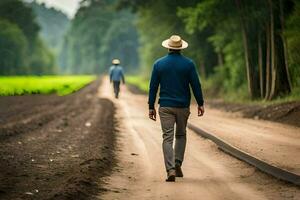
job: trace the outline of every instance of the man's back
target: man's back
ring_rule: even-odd
[[[110,77],[111,81],[119,81],[124,80],[123,68],[120,66],[113,66],[110,71]]]
[[[160,84],[160,96],[159,103],[161,107],[175,107],[182,108],[189,107],[191,97],[189,85],[191,85],[198,104],[203,104],[203,100],[201,88],[197,73],[193,62],[189,59],[176,52],[171,52],[166,56],[156,61],[154,65],[152,75],[150,87],[149,103],[149,107],[153,107],[154,103],[157,89]]]

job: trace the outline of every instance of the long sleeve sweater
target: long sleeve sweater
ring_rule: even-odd
[[[185,108],[190,106],[191,95],[190,88],[191,87],[198,105],[202,106],[204,102],[203,97],[201,86],[195,66],[192,60],[191,60],[177,52],[172,52],[166,56],[157,60],[154,64],[151,77],[148,103],[149,105],[149,109],[153,109],[155,102],[158,89],[160,86],[159,103],[161,107],[172,107]]]
[[[114,65],[110,67],[109,71],[110,81],[121,81],[121,79],[124,84],[125,82],[123,67],[118,65]]]

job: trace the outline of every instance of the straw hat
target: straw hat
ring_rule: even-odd
[[[162,42],[162,46],[166,48],[171,49],[179,50],[184,49],[188,47],[188,43],[186,41],[182,40],[180,36],[176,35],[172,35],[169,39],[165,40]]]
[[[112,62],[112,64],[116,65],[120,64],[120,60],[118,59],[113,59]]]

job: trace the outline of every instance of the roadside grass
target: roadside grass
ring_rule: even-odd
[[[223,93],[218,94],[219,99],[221,99],[225,102],[231,103],[235,103],[253,105],[262,105],[266,106],[276,104],[286,103],[289,102],[300,101],[300,88],[293,88],[292,92],[291,93],[287,95],[283,95],[279,96],[274,99],[270,100],[260,99],[250,99],[248,95],[247,87],[241,87],[240,89],[235,91],[234,90],[221,94]],[[209,96],[209,100],[210,99],[214,98],[211,96]]]
[[[126,76],[126,81],[127,83],[136,87],[143,92],[146,92],[146,94],[149,90],[149,81],[148,79],[143,77],[144,76],[133,75],[129,75],[131,76]]]
[[[96,79],[96,76],[86,75],[70,75],[72,76],[66,75],[68,76],[0,76],[0,96],[12,96],[16,95],[37,94],[50,94],[55,93],[60,96],[66,95],[74,92],[78,90],[87,84]]]
[[[248,97],[247,89],[247,85],[241,86],[239,90],[224,91],[220,85],[215,83],[214,80],[206,79],[202,79],[201,82],[204,95],[205,99],[211,100],[215,99],[219,99],[229,103],[233,103],[263,105],[268,105],[277,104],[295,101],[300,101],[300,88],[293,88],[291,94],[279,97],[271,101],[267,101],[262,99],[252,100]],[[136,87],[140,90],[144,92],[148,93],[149,89],[149,80],[141,76],[135,75],[131,75],[126,78],[128,83]]]

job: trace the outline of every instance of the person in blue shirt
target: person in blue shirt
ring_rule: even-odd
[[[120,60],[117,59],[113,59],[112,64],[113,64],[110,68],[109,70],[110,82],[113,83],[114,92],[115,96],[115,98],[117,98],[119,97],[120,87],[121,80],[124,85],[125,83],[125,81],[124,74],[122,66],[120,66]]]
[[[178,35],[174,35],[162,42],[162,46],[169,49],[169,54],[157,60],[154,64],[151,77],[148,102],[149,106],[149,118],[156,121],[156,113],[155,104],[158,88],[160,87],[159,99],[158,103],[160,104],[159,111],[160,118],[163,135],[163,150],[166,172],[167,170],[167,177],[166,181],[171,182],[175,181],[175,177],[183,177],[183,173],[181,167],[183,162],[186,144],[186,129],[187,123],[190,113],[190,102],[191,98],[190,87],[191,87],[198,105],[198,116],[202,116],[204,113],[204,103],[201,86],[194,62],[181,54],[181,50],[188,47],[188,43],[180,38]],[[174,131],[175,133],[175,146],[173,150]],[[176,123],[176,131],[173,130]]]

